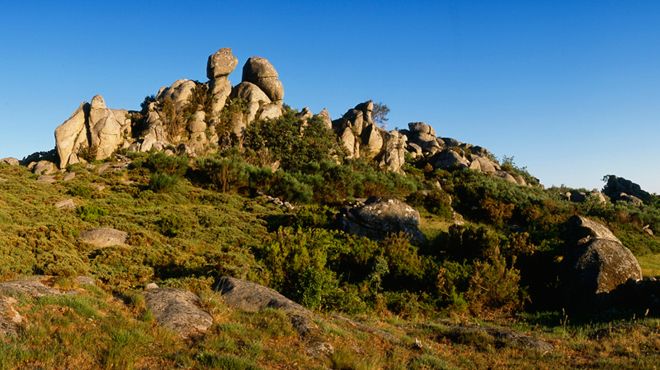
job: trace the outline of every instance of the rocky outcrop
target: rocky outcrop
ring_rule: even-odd
[[[192,292],[178,289],[152,287],[144,292],[147,307],[153,314],[157,322],[161,325],[175,332],[181,337],[185,339],[190,339],[203,335],[213,323],[213,319],[211,315],[203,309],[200,298]]]
[[[408,140],[421,148],[422,152],[432,155],[441,150],[444,146],[444,142],[436,136],[435,130],[429,125],[423,122],[412,122],[408,124],[409,129],[404,133],[408,136]]]
[[[102,248],[121,245],[125,244],[128,238],[128,233],[118,230],[110,228],[98,228],[86,231],[80,234],[80,241],[95,246],[93,247]]]
[[[419,229],[420,215],[415,209],[403,202],[395,199],[390,199],[370,198],[364,203],[360,203],[343,211],[339,220],[343,230],[349,233],[367,237],[376,240],[382,240],[390,234],[401,232],[408,234],[413,242],[420,243],[426,239]]]
[[[613,201],[624,200],[622,201],[634,202],[634,197],[647,204],[651,199],[651,194],[641,189],[639,185],[631,181],[624,178],[610,175],[606,176],[607,182],[603,189],[603,193],[609,197]]]
[[[394,172],[403,173],[402,167],[405,163],[407,137],[398,131],[387,131],[379,127],[372,119],[374,105],[372,101],[367,101],[350,110],[341,118],[332,122],[332,127],[346,150],[349,158],[361,158],[374,159],[384,169]],[[330,117],[323,112],[322,118],[326,124]]]
[[[222,48],[208,58],[207,67],[207,77],[209,80],[209,87],[212,100],[212,111],[214,116],[218,115],[224,107],[227,99],[232,91],[231,83],[228,79],[229,74],[233,72],[238,64],[238,59],[232,53],[231,48]]]
[[[131,127],[131,121],[127,111],[123,110],[114,110],[107,108],[104,99],[98,94],[92,99],[92,103],[82,103],[78,109],[62,124],[55,130],[56,148],[59,160],[59,168],[65,168],[69,165],[85,161],[84,157],[96,159],[104,159],[108,157],[115,151],[124,145],[126,138],[130,137]]]
[[[641,268],[635,257],[606,226],[581,216],[574,216],[567,223],[568,234],[567,239],[567,249],[565,255],[562,280],[567,292],[567,299],[571,307],[577,309],[584,307],[588,307],[598,294],[608,293],[629,280],[640,280],[642,276]]]

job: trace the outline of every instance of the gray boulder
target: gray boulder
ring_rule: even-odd
[[[468,160],[453,150],[445,149],[438,153],[433,156],[430,160],[434,168],[446,169],[467,168],[470,166]]]
[[[316,332],[318,328],[311,319],[313,314],[307,309],[274,290],[258,284],[243,280],[225,276],[220,278],[216,288],[221,294],[224,302],[230,307],[244,311],[251,312],[257,312],[268,308],[279,309],[284,311],[289,317],[293,326],[300,335],[307,336]]]
[[[274,290],[258,284],[243,280],[225,276],[220,279],[217,285],[216,290],[222,294],[223,301],[229,306],[233,308],[249,312],[257,312],[269,308],[281,309],[289,313],[303,314],[307,316],[310,312],[306,308],[291,300]]]
[[[147,307],[153,314],[157,322],[161,325],[173,331],[183,338],[188,339],[194,338],[203,335],[213,323],[213,318],[208,312],[201,308],[202,305],[199,297],[193,293],[185,290],[166,288],[152,288],[144,292]]]
[[[390,234],[401,232],[408,234],[413,242],[420,243],[424,241],[425,237],[419,229],[420,216],[418,211],[401,201],[394,199],[369,198],[366,202],[344,210],[340,217],[340,223],[343,230],[349,233],[367,237],[376,240],[382,240]]]

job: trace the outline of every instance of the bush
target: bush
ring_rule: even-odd
[[[95,205],[84,205],[77,208],[76,211],[77,215],[79,216],[81,220],[89,222],[93,222],[97,221],[101,217],[108,215],[108,211],[103,208],[99,207]]]
[[[157,192],[162,192],[171,190],[178,184],[179,178],[175,176],[162,173],[158,172],[151,175],[150,180],[148,185],[148,189]]]
[[[512,267],[508,267],[505,258],[499,254],[499,249],[495,249],[494,254],[490,257],[488,261],[475,261],[474,266],[473,273],[469,281],[469,287],[465,295],[472,312],[477,314],[482,313],[484,309],[497,310],[504,312],[510,312],[520,308],[522,303],[522,293],[519,285],[520,279],[520,275],[519,271]]]

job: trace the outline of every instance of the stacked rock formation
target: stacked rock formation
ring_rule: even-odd
[[[208,58],[207,67],[207,77],[209,80],[209,87],[212,100],[212,111],[214,116],[218,115],[224,107],[227,99],[232,91],[232,87],[228,77],[235,69],[238,64],[238,59],[232,53],[231,49],[227,48],[222,48]]]
[[[228,76],[237,68],[238,60],[229,48],[223,48],[208,57],[206,68],[208,81],[204,83],[187,79],[176,80],[171,86],[161,88],[156,95],[144,101],[141,112],[108,109],[101,96],[94,97],[91,103],[84,103],[55,131],[57,159],[34,157],[29,162],[49,161],[58,162],[60,168],[86,160],[107,158],[118,149],[146,152],[152,150],[196,156],[213,152],[222,144],[239,143],[246,127],[256,120],[277,119],[283,115],[284,88],[277,71],[267,59],[260,57],[249,57],[242,69],[242,82],[232,88]],[[350,158],[364,158],[375,161],[381,168],[402,174],[406,156],[410,157],[422,165],[430,165],[435,169],[469,169],[498,177],[515,184],[526,185],[526,181],[514,171],[505,171],[487,150],[449,138],[438,138],[434,128],[423,122],[408,123],[408,129],[388,131],[378,126],[373,120],[374,102],[368,101],[351,108],[339,119],[333,121],[326,109],[315,115],[306,107],[297,115],[303,129],[311,118],[320,120],[325,126],[334,130]]]

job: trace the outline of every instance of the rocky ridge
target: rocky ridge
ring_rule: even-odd
[[[84,101],[63,124],[55,129],[55,151],[47,153],[36,153],[22,161],[48,182],[54,181],[53,176],[57,170],[63,171],[70,165],[108,158],[119,149],[141,152],[156,151],[194,156],[211,153],[227,145],[240,144],[242,134],[246,127],[257,120],[277,119],[284,114],[284,87],[277,70],[266,58],[250,57],[242,67],[242,82],[233,87],[228,78],[238,65],[239,61],[229,48],[222,48],[208,57],[206,69],[208,81],[202,82],[186,79],[177,80],[171,86],[163,87],[154,95],[146,98],[140,112],[108,108],[102,96],[96,94],[89,103]],[[297,116],[304,125],[311,118],[316,117],[335,132],[340,143],[346,148],[347,158],[374,160],[382,169],[403,174],[407,155],[421,165],[429,165],[436,169],[468,169],[498,177],[519,185],[528,185],[522,176],[503,168],[485,148],[460,142],[454,139],[437,137],[433,127],[423,122],[410,122],[407,129],[390,131],[378,126],[373,117],[374,102],[366,101],[349,110],[340,118],[333,120],[325,109],[315,115],[307,108],[303,108]],[[8,163],[16,164],[14,159],[2,159]]]

